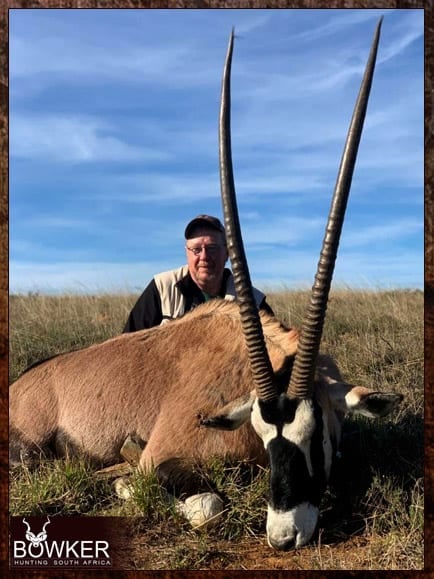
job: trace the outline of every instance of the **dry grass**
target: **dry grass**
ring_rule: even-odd
[[[129,517],[136,526],[130,545],[135,567],[141,569],[423,569],[423,293],[416,291],[353,291],[344,289],[332,292],[324,334],[322,349],[333,354],[346,378],[354,383],[366,384],[381,390],[392,390],[404,394],[405,401],[397,412],[383,421],[347,420],[344,430],[342,459],[323,502],[319,533],[312,544],[303,549],[282,554],[273,551],[266,545],[265,524],[267,472],[250,470],[244,465],[226,465],[216,461],[208,467],[211,479],[229,498],[224,521],[211,531],[192,532],[165,500],[153,476],[134,480],[136,492],[133,502],[125,503],[116,498],[109,483],[95,479],[93,472],[81,461],[58,461],[43,464],[33,473],[24,467],[11,475],[10,499],[11,514],[111,515]],[[60,296],[10,296],[10,376],[12,381],[30,364],[55,354],[99,342],[121,332],[136,295]],[[269,295],[269,301],[278,317],[294,326],[300,326],[307,297],[305,292],[283,291]]]

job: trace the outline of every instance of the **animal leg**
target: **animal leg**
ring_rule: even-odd
[[[214,526],[219,520],[224,510],[223,500],[217,494],[208,492],[193,495],[188,497],[184,500],[179,500],[168,494],[167,500],[175,504],[176,511],[185,517],[194,529]],[[127,477],[120,477],[114,481],[114,486],[117,496],[125,500],[130,500],[134,494]]]
[[[152,454],[153,446],[152,435],[141,457],[139,467],[143,472],[153,468],[160,483],[173,499],[176,506],[176,510],[188,520],[193,528],[208,527],[216,523],[224,509],[223,501],[217,493],[201,468],[192,461],[184,458],[170,458],[155,464],[155,460]]]
[[[154,469],[159,482],[167,492],[177,498],[183,498],[204,492],[213,492],[215,490],[203,471],[200,467],[189,460],[180,458],[170,458],[156,465],[143,464],[143,454],[140,465],[141,470],[148,470],[150,467]]]
[[[50,440],[35,436],[35,440],[31,440],[17,429],[12,426],[11,425],[9,435],[9,463],[10,467],[14,467],[24,463],[28,466],[34,466],[40,461],[41,457],[51,458],[53,453],[52,453],[48,446]]]
[[[214,526],[219,520],[224,510],[223,500],[217,494],[209,492],[192,495],[188,497],[183,501],[176,501],[176,510],[184,516],[190,523],[194,529]]]

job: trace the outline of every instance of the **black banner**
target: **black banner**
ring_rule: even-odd
[[[131,519],[110,517],[75,517],[45,516],[43,517],[11,517],[9,528],[9,569],[14,570],[54,569],[62,570],[85,569],[102,570],[123,569],[128,568],[128,562],[124,560],[126,552],[124,548],[129,532]]]

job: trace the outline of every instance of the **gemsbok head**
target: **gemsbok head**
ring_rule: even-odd
[[[197,464],[205,464],[212,457],[248,461],[270,467],[270,491],[266,529],[269,544],[277,550],[303,546],[311,539],[317,525],[320,504],[330,473],[333,458],[338,451],[343,416],[350,412],[378,418],[389,413],[403,397],[399,394],[375,391],[345,382],[332,358],[319,354],[319,349],[335,259],[373,75],[381,25],[379,21],[346,142],[308,310],[300,333],[287,327],[269,313],[257,311],[241,236],[232,168],[230,132],[230,76],[234,37],[232,32],[224,69],[220,119],[220,164],[222,199],[228,248],[235,280],[237,301],[212,300],[178,319],[151,329],[120,335],[104,342],[43,361],[26,371],[10,388],[10,464],[38,459],[41,454],[60,456],[73,453],[84,455],[96,465],[119,463],[121,446],[129,436],[139,440],[144,448],[139,459],[140,470],[154,469],[159,480],[179,501],[179,508],[194,526],[207,524],[222,512],[225,505]]]

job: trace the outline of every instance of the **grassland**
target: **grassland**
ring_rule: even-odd
[[[208,466],[211,478],[229,499],[224,521],[211,531],[192,532],[165,498],[152,475],[145,477],[133,476],[134,499],[125,503],[115,496],[110,480],[97,477],[84,461],[70,459],[43,463],[33,472],[24,467],[11,474],[10,493],[10,514],[108,516],[128,517],[134,527],[130,544],[132,566],[142,569],[423,569],[423,293],[416,291],[355,291],[344,289],[332,292],[321,350],[333,354],[346,378],[352,382],[402,393],[405,398],[400,408],[385,420],[348,419],[344,429],[341,460],[321,507],[320,529],[311,545],[298,551],[277,554],[267,546],[265,535],[267,472],[242,465],[226,465],[216,460]],[[14,380],[31,364],[56,354],[99,342],[120,333],[136,295],[61,296],[21,295],[10,298],[10,380]],[[269,301],[278,317],[293,326],[300,327],[307,296],[306,292],[285,291],[269,293]]]

